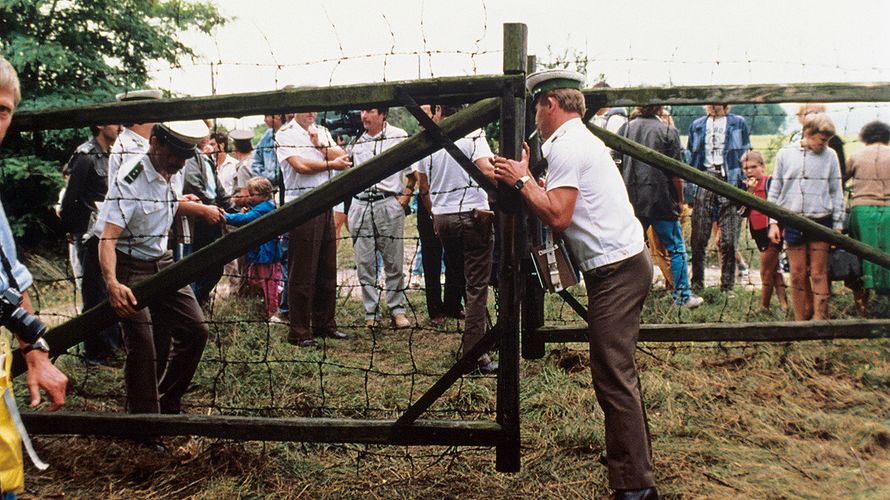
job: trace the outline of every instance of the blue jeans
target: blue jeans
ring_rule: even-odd
[[[641,222],[645,231],[650,225],[658,237],[662,242],[669,255],[672,275],[674,285],[673,298],[678,303],[685,302],[691,295],[687,262],[687,255],[681,227],[679,220],[650,219],[642,218]]]

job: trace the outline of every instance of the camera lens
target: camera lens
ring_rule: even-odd
[[[11,313],[4,325],[15,334],[18,339],[26,343],[33,343],[43,336],[47,329],[45,325],[35,316],[29,313],[20,307],[16,307]]]

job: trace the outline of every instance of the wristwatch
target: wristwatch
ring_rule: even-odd
[[[514,189],[517,191],[521,191],[521,190],[527,182],[531,179],[530,176],[526,175],[520,178],[514,185]]]
[[[34,350],[38,350],[42,351],[46,353],[50,353],[50,346],[44,338],[40,338],[32,344],[29,344],[22,348],[22,355],[27,354]]]

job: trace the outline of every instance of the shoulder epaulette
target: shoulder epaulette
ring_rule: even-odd
[[[128,172],[124,178],[124,181],[130,184],[142,173],[144,168],[142,162],[140,161]]]

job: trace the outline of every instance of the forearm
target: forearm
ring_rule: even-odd
[[[677,202],[681,204],[685,203],[684,190],[684,180],[679,177],[673,177],[673,185],[677,198]]]
[[[330,158],[324,160],[313,158],[288,157],[288,162],[294,170],[298,173],[306,175],[330,170]]]
[[[107,287],[110,287],[117,282],[116,275],[116,240],[102,238],[99,243],[99,262],[102,275]]]
[[[520,192],[527,205],[538,218],[545,224],[558,231],[562,231],[568,224],[565,224],[565,215],[560,213],[560,208],[553,201],[547,192],[535,182],[526,182],[523,188]]]

